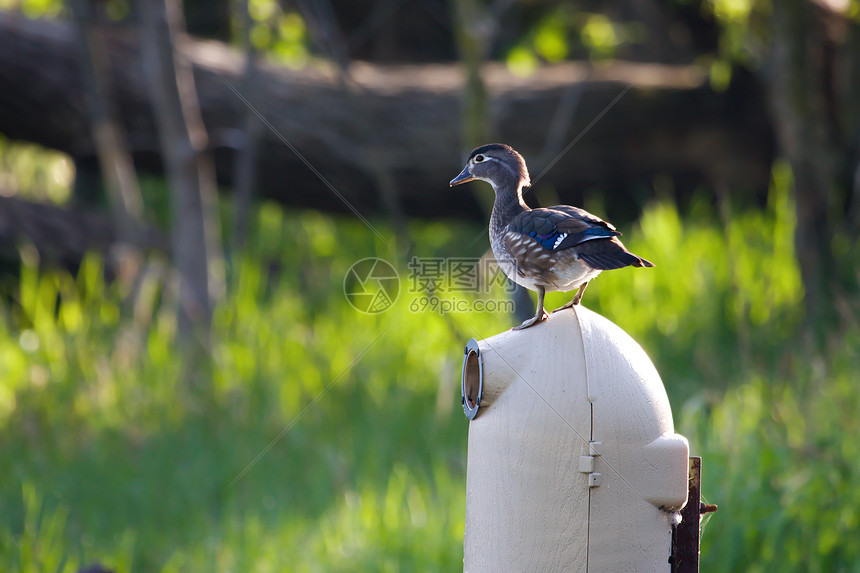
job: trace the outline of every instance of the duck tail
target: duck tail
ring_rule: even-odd
[[[595,270],[609,270],[623,268],[628,266],[641,267],[655,267],[653,263],[628,251],[616,237],[606,240],[593,240],[579,245],[577,251],[579,258]]]

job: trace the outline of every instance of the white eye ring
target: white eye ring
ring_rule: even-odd
[[[474,161],[476,162],[480,162],[484,161],[485,157],[484,156],[479,154],[474,157]]]

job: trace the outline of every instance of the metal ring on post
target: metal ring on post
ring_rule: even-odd
[[[476,417],[479,409],[483,388],[483,363],[479,346],[477,341],[473,338],[467,342],[465,347],[461,381],[461,399],[465,415],[467,419],[472,420]]]

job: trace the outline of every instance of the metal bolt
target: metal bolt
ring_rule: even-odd
[[[717,511],[718,506],[714,504],[710,504],[700,503],[699,512],[700,514],[704,514]]]

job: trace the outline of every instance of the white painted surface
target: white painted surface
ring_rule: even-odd
[[[477,417],[470,423],[469,436],[464,570],[468,572],[583,571],[669,571],[671,528],[668,511],[686,503],[688,445],[684,438],[674,434],[670,405],[659,376],[644,351],[626,333],[602,317],[580,306],[552,315],[545,323],[520,331],[508,331],[480,342],[484,376],[482,399]]]

